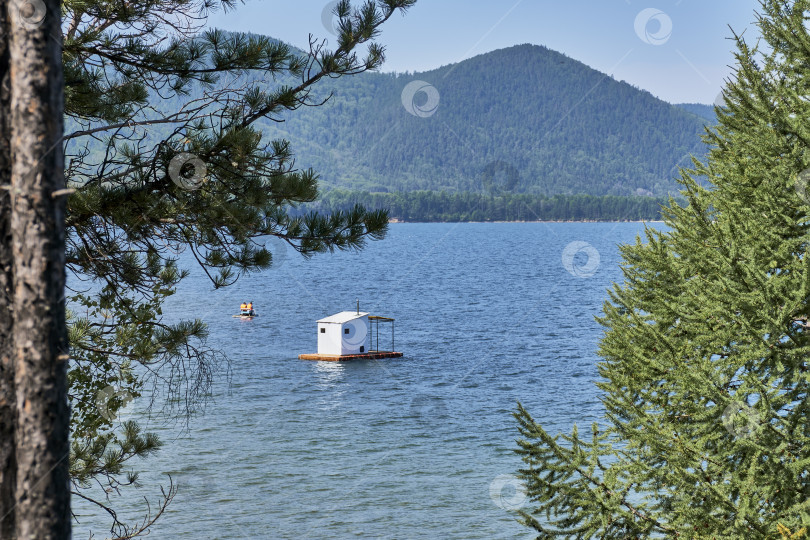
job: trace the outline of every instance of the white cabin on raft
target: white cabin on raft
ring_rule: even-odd
[[[330,316],[317,321],[317,354],[300,354],[299,359],[311,360],[334,361],[357,359],[375,359],[402,357],[403,353],[394,351],[394,319],[385,317],[371,315],[366,312],[359,312],[359,302],[357,311],[344,311]],[[383,330],[390,325],[390,340],[391,350],[380,350],[380,327],[382,322]],[[387,339],[382,339],[384,346]]]
[[[362,354],[368,352],[370,347],[369,326],[369,313],[361,312],[344,311],[317,321],[318,333],[318,354],[340,356]]]

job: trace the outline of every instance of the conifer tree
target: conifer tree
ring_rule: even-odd
[[[292,216],[287,210],[317,198],[317,174],[296,164],[291,146],[284,140],[266,140],[258,126],[261,121],[283,121],[299,107],[322,105],[309,92],[321,80],[360,73],[381,67],[385,50],[375,42],[382,24],[396,13],[406,11],[416,0],[369,0],[354,6],[346,0],[336,5],[337,35],[334,45],[311,36],[307,52],[266,37],[204,29],[210,10],[236,8],[237,0],[149,0],[125,3],[115,0],[63,0],[62,10],[65,128],[65,178],[69,194],[65,216],[65,263],[71,286],[67,289],[70,360],[68,376],[71,417],[70,473],[74,497],[90,500],[110,513],[112,537],[133,537],[146,532],[177,491],[171,482],[157,506],[135,525],[120,521],[109,499],[94,497],[91,485],[111,494],[138,481],[132,458],[147,456],[160,448],[160,441],[133,422],[117,423],[117,412],[133,398],[146,393],[173,408],[162,411],[183,420],[200,409],[222,356],[206,344],[206,325],[199,319],[170,324],[162,319],[162,305],[188,273],[177,266],[178,252],[190,253],[216,287],[227,287],[243,275],[271,267],[278,241],[306,256],[327,251],[361,248],[367,239],[381,239],[387,231],[387,213],[359,207],[326,215],[314,213]],[[16,506],[4,486],[14,473],[13,440],[0,439],[0,510]],[[14,387],[5,384],[5,344],[0,342],[0,432],[6,433],[9,394]],[[6,13],[20,6],[15,3],[0,7],[0,84],[5,80]],[[36,24],[38,1],[22,14]],[[0,313],[0,339],[12,326]],[[0,141],[0,167],[5,157],[5,136]],[[0,223],[0,241],[6,236],[4,215]],[[8,181],[6,169],[0,171],[0,187]]]
[[[14,504],[14,494],[16,482],[15,437],[16,415],[12,342],[13,338],[13,260],[10,247],[12,242],[11,229],[11,199],[6,194],[10,191],[11,173],[11,142],[10,107],[10,72],[11,62],[9,46],[10,36],[9,15],[6,9],[0,9],[0,111],[5,111],[0,116],[0,247],[0,312],[0,442],[0,494],[0,538],[11,538],[15,535]]]
[[[520,406],[516,414],[521,435],[518,451],[526,465],[520,472],[532,503],[521,511],[522,522],[539,532],[538,538],[613,538],[658,537],[707,538],[804,538],[810,523],[810,426],[808,422],[810,318],[810,186],[810,114],[808,1],[763,0],[757,20],[763,39],[757,47],[736,35],[736,73],[725,89],[726,106],[717,109],[720,124],[707,132],[708,160],[680,173],[687,203],[669,202],[664,230],[648,229],[634,244],[622,246],[624,282],[611,289],[600,321],[606,330],[600,346],[599,374],[606,421],[592,426],[589,434],[551,435]]]
[[[35,6],[17,2],[0,6],[0,198],[0,310],[0,505],[0,538],[62,539],[70,536],[68,473],[68,443],[69,415],[66,396],[67,337],[64,306],[65,248],[64,224],[65,196],[61,139],[63,132],[63,101],[60,39],[53,37],[59,34],[60,0],[45,0]]]

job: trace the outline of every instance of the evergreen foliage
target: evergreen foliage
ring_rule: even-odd
[[[624,283],[613,288],[600,321],[607,330],[600,344],[599,384],[606,413],[604,425],[593,425],[588,435],[550,435],[522,406],[516,412],[521,437],[518,450],[526,466],[520,471],[532,503],[521,512],[523,522],[539,532],[538,538],[612,538],[661,537],[706,538],[804,538],[810,519],[810,426],[808,419],[810,331],[808,298],[810,294],[810,199],[806,188],[810,163],[810,108],[807,67],[810,60],[809,1],[763,0],[758,18],[764,41],[755,48],[737,35],[736,78],[727,85],[728,107],[717,110],[719,124],[705,138],[711,150],[707,161],[681,173],[687,205],[672,204],[664,211],[668,232],[647,230],[644,241],[622,247]],[[694,177],[705,176],[712,185],[702,187]]]
[[[267,240],[284,241],[305,256],[337,249],[360,249],[368,239],[380,239],[386,234],[388,218],[385,211],[356,207],[326,215],[315,213],[291,216],[287,210],[318,197],[318,175],[312,170],[295,167],[292,146],[283,139],[266,137],[258,126],[259,122],[280,122],[301,107],[321,104],[309,94],[319,82],[380,68],[384,49],[374,41],[381,25],[395,13],[411,7],[416,0],[376,0],[353,6],[346,0],[336,6],[339,30],[334,49],[312,37],[307,53],[266,37],[202,30],[210,10],[236,8],[237,0],[152,0],[124,3],[111,0],[64,0],[63,8],[66,132],[66,178],[70,193],[66,215],[70,345],[69,396],[72,413],[71,476],[74,496],[89,500],[111,513],[113,537],[129,538],[146,533],[177,491],[171,484],[157,507],[138,524],[123,524],[107,499],[94,497],[89,487],[100,486],[105,496],[137,481],[137,474],[126,470],[134,457],[144,457],[160,448],[160,440],[131,423],[119,424],[117,414],[133,397],[143,396],[173,418],[187,419],[202,407],[222,355],[206,344],[207,328],[201,320],[170,322],[163,320],[162,305],[187,274],[176,265],[178,251],[189,250],[216,288],[231,285],[243,274],[271,267],[274,257]]]

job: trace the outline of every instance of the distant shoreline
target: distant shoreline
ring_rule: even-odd
[[[304,205],[296,210],[297,216],[312,211],[320,213],[349,212],[359,206],[367,210],[386,211],[391,222],[445,222],[449,223],[470,222],[619,222],[660,221],[666,218],[665,210],[669,200],[661,197],[604,195],[597,196],[584,194],[551,196],[509,193],[497,196],[471,192],[444,192],[422,191],[400,192],[367,192],[340,190],[331,190],[320,199],[309,206]]]

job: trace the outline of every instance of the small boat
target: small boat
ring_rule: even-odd
[[[255,311],[251,314],[240,314],[232,315],[233,318],[247,319],[251,319],[258,316],[259,315]]]

